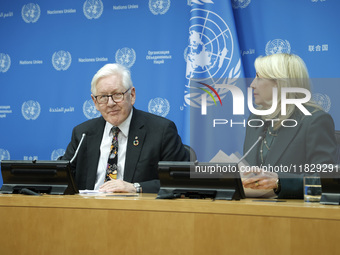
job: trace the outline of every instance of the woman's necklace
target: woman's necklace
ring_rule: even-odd
[[[266,158],[267,154],[270,150],[275,138],[276,136],[277,138],[277,131],[274,132],[270,127],[265,131],[266,135],[264,139],[262,141],[260,149],[260,155],[261,163],[263,164]]]

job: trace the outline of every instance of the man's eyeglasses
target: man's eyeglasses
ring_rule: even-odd
[[[124,96],[130,89],[130,88],[125,91],[126,92],[121,93],[117,93],[110,95],[99,95],[95,96],[96,99],[99,104],[107,104],[109,100],[110,97],[116,103],[122,102],[124,100]]]

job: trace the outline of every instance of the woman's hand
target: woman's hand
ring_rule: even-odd
[[[242,183],[245,188],[258,189],[276,189],[277,187],[277,183],[278,177],[277,173],[276,173],[265,171],[257,167],[253,167],[251,170],[243,173]]]

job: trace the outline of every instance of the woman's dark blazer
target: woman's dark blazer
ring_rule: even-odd
[[[281,186],[281,190],[278,194],[278,198],[303,198],[303,173],[299,172],[313,167],[312,164],[334,164],[336,156],[336,145],[334,121],[331,116],[323,111],[308,107],[307,109],[313,114],[310,116],[305,116],[298,110],[299,113],[295,113],[290,119],[295,119],[298,124],[294,127],[280,127],[278,134],[273,144],[268,152],[267,156],[263,165],[270,166],[284,167],[291,170],[289,173],[278,172]],[[250,148],[264,131],[264,126],[260,127],[251,127],[247,126],[246,135],[244,145],[244,153]],[[246,158],[247,162],[251,165],[261,166],[258,160],[258,155],[261,143],[259,143],[249,154]],[[248,120],[253,119],[260,119],[260,117],[255,115],[251,115]],[[293,121],[288,124],[292,125]]]

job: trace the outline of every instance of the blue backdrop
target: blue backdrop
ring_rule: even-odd
[[[318,78],[314,83],[313,98],[322,105],[334,118],[338,130],[340,126],[340,118],[336,111],[340,104],[336,98],[339,94],[339,71],[340,48],[339,19],[340,1],[336,0],[184,0],[61,0],[57,1],[51,0],[0,0],[0,126],[0,160],[10,159],[41,160],[55,159],[63,154],[70,139],[72,128],[83,121],[99,116],[90,97],[90,82],[96,71],[106,63],[117,62],[130,68],[137,95],[136,107],[169,118],[175,122],[184,142],[195,148],[201,162],[209,160],[220,150],[229,153],[241,151],[245,128],[240,124],[231,128],[230,123],[217,129],[212,127],[212,112],[221,118],[241,123],[248,116],[247,109],[242,116],[233,116],[231,94],[217,86],[222,82],[238,86],[244,92],[247,83],[234,81],[239,78],[252,78],[255,74],[253,63],[257,56],[282,52],[293,53],[302,57],[308,66],[311,77]],[[213,95],[216,105],[211,96],[207,96],[207,115],[202,115],[201,95],[207,91]]]

